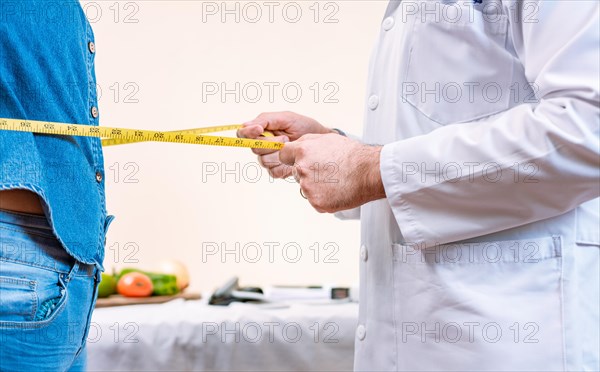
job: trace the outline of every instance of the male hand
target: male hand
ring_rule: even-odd
[[[380,157],[381,146],[375,146],[365,145],[346,137],[335,134],[318,135],[314,134],[306,134],[296,141],[287,143],[279,153],[280,160],[284,165],[293,166],[293,175],[299,183],[303,194],[317,211],[332,213],[357,207],[370,201],[385,198],[385,192],[380,173]]]
[[[272,113],[263,113],[253,120],[245,123],[243,128],[239,129],[237,133],[238,137],[255,139],[260,137],[265,131],[269,131],[273,133],[275,137],[265,137],[260,139],[285,143],[296,140],[308,133],[318,134],[333,133],[331,129],[326,128],[315,120],[292,112],[274,112]],[[279,152],[276,150],[262,149],[253,149],[252,151],[259,156],[259,163],[268,170],[271,176],[275,178],[286,178],[292,176],[292,168],[282,164],[279,160]]]

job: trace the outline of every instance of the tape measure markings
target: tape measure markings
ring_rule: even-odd
[[[0,130],[6,130],[46,134],[91,137],[103,138],[103,145],[109,146],[122,144],[142,142],[162,142],[203,145],[256,148],[279,150],[283,147],[283,143],[252,139],[205,135],[205,133],[237,129],[242,125],[225,125],[165,132],[148,130],[95,126],[30,120],[8,119],[0,118]]]
[[[172,131],[165,132],[165,133],[176,134],[180,133],[183,134],[199,134],[208,133],[219,132],[223,131],[236,130],[243,126],[238,124],[234,124],[232,125],[226,125],[207,127],[187,129]],[[146,142],[142,139],[106,138],[102,140],[102,146],[112,146],[133,143]]]

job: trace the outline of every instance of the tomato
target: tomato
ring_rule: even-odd
[[[151,295],[153,291],[153,285],[151,279],[146,275],[142,273],[136,272],[132,272],[124,275],[120,278],[117,284],[117,292],[122,295],[128,297],[147,297]]]

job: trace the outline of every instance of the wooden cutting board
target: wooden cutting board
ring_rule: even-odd
[[[198,293],[180,293],[180,294],[169,296],[132,297],[126,297],[117,294],[104,298],[98,298],[96,304],[96,308],[133,305],[154,304],[161,304],[175,299],[196,300],[201,299],[201,295]]]

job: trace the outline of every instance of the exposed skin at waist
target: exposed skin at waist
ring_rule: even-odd
[[[18,212],[32,214],[43,215],[44,213],[40,199],[37,194],[27,190],[14,189],[16,190],[4,190],[0,191],[0,209],[2,210]]]

